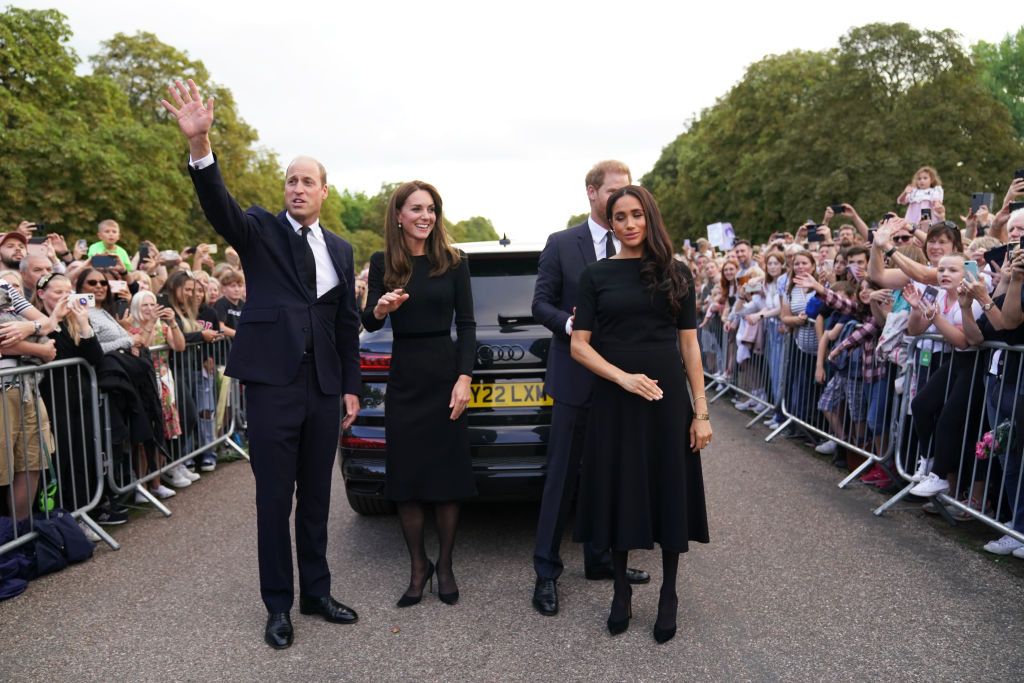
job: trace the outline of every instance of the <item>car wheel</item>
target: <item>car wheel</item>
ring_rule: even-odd
[[[387,515],[395,513],[395,505],[391,502],[380,498],[363,496],[352,492],[346,489],[346,495],[350,506],[356,513],[366,516]]]

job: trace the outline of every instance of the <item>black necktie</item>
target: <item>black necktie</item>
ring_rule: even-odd
[[[305,285],[315,299],[317,290],[316,283],[316,265],[314,255],[309,242],[309,236],[311,229],[306,226],[301,226],[300,233],[303,239]]]
[[[616,251],[613,239],[613,235],[611,230],[608,230],[606,237],[606,258],[610,258],[616,254]]]

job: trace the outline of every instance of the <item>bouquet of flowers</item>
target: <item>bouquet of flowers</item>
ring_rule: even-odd
[[[985,460],[991,456],[999,453],[1012,439],[1012,420],[1005,420],[997,426],[994,430],[987,432],[983,435],[981,440],[977,442],[975,452],[977,460]]]

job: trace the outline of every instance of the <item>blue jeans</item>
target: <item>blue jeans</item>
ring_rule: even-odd
[[[767,319],[765,323],[765,357],[769,372],[768,393],[770,400],[777,405],[782,398],[784,354],[785,334],[778,331],[778,322],[774,319]]]
[[[999,449],[998,456],[1003,469],[1005,493],[1013,511],[1009,526],[1016,531],[1020,532],[1024,531],[1024,486],[1018,486],[1021,482],[1022,456],[1021,447],[1013,448],[1004,447]],[[1015,405],[1024,402],[1024,396],[1018,396],[1016,382],[1008,378],[1004,383],[998,376],[986,375],[986,411],[990,426],[993,430],[1004,421],[1013,419]],[[1013,430],[1017,444],[1021,442],[1020,424],[1015,424]]]
[[[794,346],[791,351],[790,360],[792,366],[787,372],[790,383],[787,398],[787,407],[791,415],[805,422],[811,422],[812,413],[816,408],[813,395],[815,364],[815,356],[801,351]]]

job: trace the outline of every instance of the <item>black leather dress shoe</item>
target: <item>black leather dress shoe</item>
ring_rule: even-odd
[[[548,616],[553,616],[557,614],[559,609],[556,579],[537,578],[534,591],[532,603],[534,607],[541,615]]]
[[[265,630],[265,642],[274,649],[284,649],[290,647],[293,641],[293,627],[288,612],[281,613],[269,613]]]
[[[614,580],[614,573],[612,567],[607,565],[585,570],[585,575],[588,580]],[[626,573],[629,584],[645,584],[650,582],[651,578],[648,572],[639,569],[631,568],[627,568]]]
[[[358,619],[358,615],[353,609],[346,606],[337,601],[330,596],[315,598],[300,598],[300,613],[304,615],[320,615],[327,621],[334,623],[347,624],[355,623]]]

